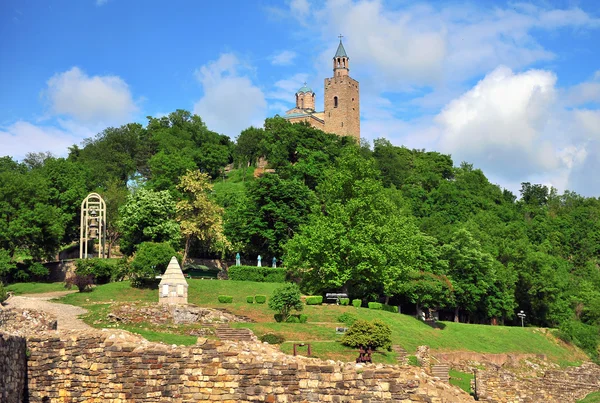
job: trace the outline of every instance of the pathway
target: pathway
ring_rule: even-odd
[[[61,291],[54,292],[35,294],[26,294],[12,297],[5,301],[5,307],[9,308],[30,309],[42,311],[46,312],[56,317],[58,330],[71,330],[90,329],[92,328],[77,317],[88,312],[80,307],[66,304],[51,302],[50,299],[59,298],[74,291]]]

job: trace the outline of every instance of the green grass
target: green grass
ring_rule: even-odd
[[[577,403],[600,403],[600,392],[593,392],[585,397],[584,399],[577,401]]]
[[[412,316],[349,306],[326,305],[320,306],[304,306],[303,313],[308,314],[308,324],[276,323],[273,318],[274,312],[269,309],[267,304],[246,304],[246,296],[261,294],[269,296],[282,284],[193,279],[188,281],[188,301],[199,306],[225,308],[233,313],[250,317],[257,323],[236,323],[231,326],[249,328],[259,337],[264,333],[273,332],[282,334],[288,343],[282,344],[282,351],[291,352],[291,342],[310,342],[313,346],[314,355],[321,358],[353,361],[357,355],[356,350],[343,347],[337,342],[341,336],[335,334],[335,328],[344,325],[336,320],[344,312],[352,313],[360,319],[370,320],[379,319],[388,324],[392,330],[392,342],[413,354],[419,345],[429,345],[433,351],[469,351],[483,353],[526,353],[545,354],[550,361],[564,365],[575,364],[586,358],[581,352],[560,342],[544,329],[479,325],[444,322],[444,330],[431,328]],[[158,298],[158,290],[132,289],[127,281],[97,286],[92,292],[71,294],[64,297],[61,301],[89,309],[90,313],[84,320],[94,326],[106,326],[106,316],[110,309],[110,303],[127,301],[156,302]],[[387,353],[374,356],[374,362],[395,362],[395,354]],[[229,295],[233,297],[233,304],[219,304],[218,295]],[[160,332],[165,330],[150,326],[137,328],[150,332]],[[173,334],[181,330],[169,329]]]
[[[64,287],[64,283],[16,283],[5,286],[6,291],[12,291],[15,295],[26,294],[45,293],[49,292],[64,291],[68,290]]]
[[[473,374],[466,373],[451,369],[449,370],[450,380],[450,384],[454,385],[459,387],[469,394],[472,393],[471,387],[471,383],[470,383],[473,378]]]

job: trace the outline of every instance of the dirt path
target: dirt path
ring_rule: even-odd
[[[11,297],[5,302],[5,306],[9,308],[32,309],[43,311],[55,316],[57,320],[58,329],[63,331],[68,330],[90,329],[92,328],[77,317],[88,312],[80,307],[52,302],[49,299],[58,298],[74,291],[61,291],[54,292],[38,294],[27,294]]]

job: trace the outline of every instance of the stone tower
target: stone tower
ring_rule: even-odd
[[[315,95],[311,88],[307,87],[306,81],[303,87],[298,90],[296,94],[296,108],[310,112],[314,112],[315,108]]]
[[[359,97],[359,83],[349,76],[349,59],[344,48],[340,36],[340,42],[336,52],[333,58],[333,78],[325,78],[324,89],[324,131],[344,136],[351,136],[360,141],[360,120]]]

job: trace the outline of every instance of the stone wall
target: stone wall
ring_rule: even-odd
[[[590,393],[600,391],[600,366],[590,363],[585,363],[584,365],[563,370],[549,370],[544,372],[542,376],[523,375],[501,368],[488,369],[483,371],[477,371],[476,390],[480,401],[499,403],[518,403],[533,402],[560,403],[575,402]]]
[[[411,402],[451,403],[473,402],[472,398],[459,389],[435,380],[423,373],[420,368],[346,363],[288,356],[265,344],[245,342],[224,342],[202,339],[194,346],[170,346],[148,342],[127,332],[95,331],[37,335],[28,339],[27,345],[30,355],[28,363],[29,397],[31,402],[173,402],[207,402],[212,401],[235,402],[263,401],[270,402]]]
[[[25,338],[6,334],[0,332],[0,402],[12,403],[13,402],[22,402],[25,391],[26,381],[27,377],[26,344]]]

